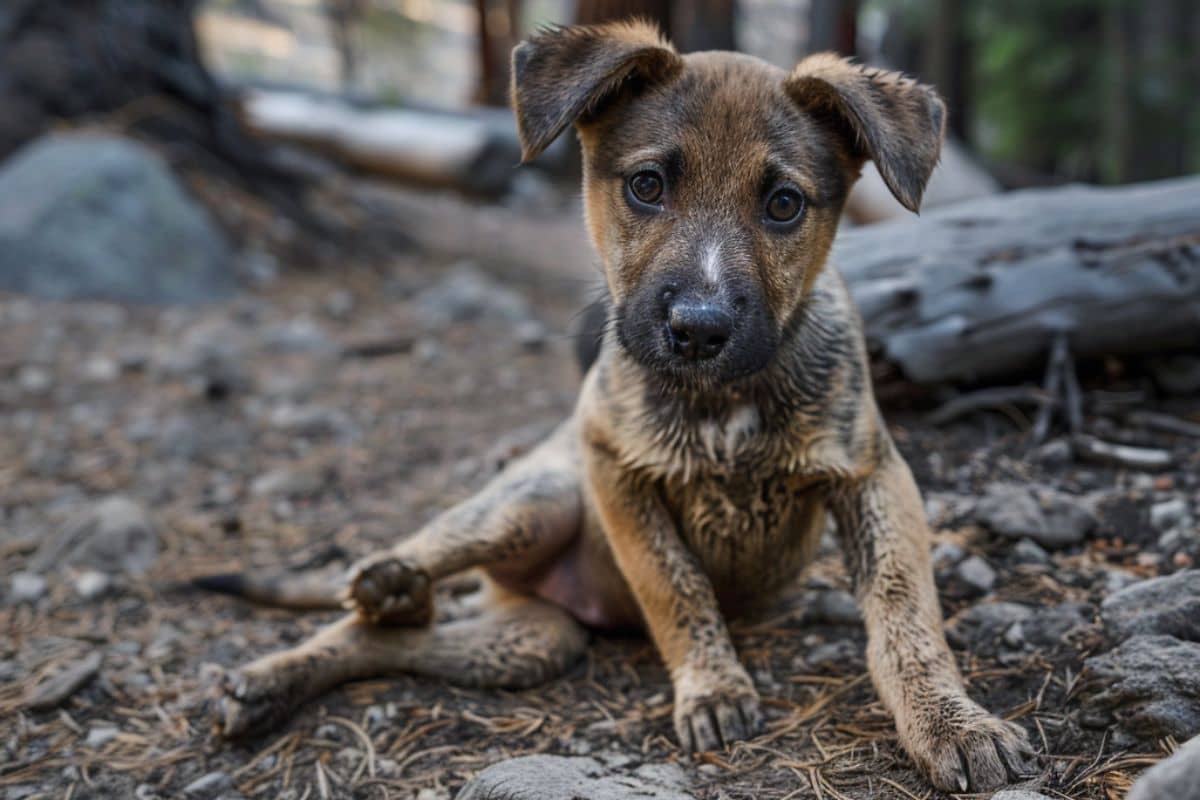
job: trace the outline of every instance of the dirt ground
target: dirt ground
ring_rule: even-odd
[[[520,692],[467,691],[413,678],[350,685],[303,707],[280,731],[233,745],[212,735],[209,698],[218,671],[301,639],[332,616],[266,610],[186,588],[193,575],[240,568],[313,567],[351,559],[397,539],[477,487],[504,461],[570,411],[578,381],[569,332],[583,292],[578,282],[504,276],[504,282],[529,299],[529,309],[445,311],[428,292],[453,267],[444,260],[407,254],[387,263],[281,276],[218,306],[194,309],[123,308],[99,303],[53,304],[0,295],[0,586],[29,570],[44,544],[100,498],[127,494],[148,509],[159,533],[159,555],[144,576],[123,575],[97,597],[80,590],[87,564],[52,565],[42,597],[0,597],[0,798],[179,797],[194,780],[218,771],[230,777],[228,796],[283,798],[449,798],[479,769],[502,758],[529,753],[618,754],[629,763],[679,761],[692,776],[700,798],[935,798],[905,757],[864,672],[862,627],[813,613],[812,598],[847,585],[835,550],[827,548],[787,602],[765,620],[735,626],[737,642],[765,701],[767,733],[728,752],[688,758],[672,744],[670,683],[648,644],[634,639],[598,639],[584,662],[543,688]],[[1095,606],[1113,587],[1113,569],[1149,577],[1183,566],[1157,554],[1147,509],[1152,502],[1195,495],[1200,462],[1186,438],[1160,439],[1180,460],[1177,469],[1152,476],[1030,457],[1021,417],[975,416],[941,429],[923,421],[932,398],[889,392],[889,421],[926,494],[938,541],[983,557],[998,573],[990,598],[1047,606],[1073,600]],[[1040,790],[1055,798],[1118,799],[1139,771],[1164,752],[1158,740],[1115,745],[1106,731],[1080,728],[1072,686],[1100,635],[1094,614],[1058,646],[999,657],[984,647],[958,650],[974,698],[1027,727],[1042,754]],[[1012,542],[984,532],[969,516],[971,498],[998,478],[1104,494],[1100,528],[1087,543],[1054,553],[1048,566],[1017,563]],[[99,674],[56,709],[33,711],[23,705],[32,686],[94,652],[103,655]],[[981,599],[939,570],[947,618]],[[1199,405],[1166,408],[1195,419]]]

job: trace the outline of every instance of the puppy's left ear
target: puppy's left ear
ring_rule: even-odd
[[[594,26],[570,26],[545,29],[515,47],[512,56],[512,103],[517,119],[524,163],[542,152],[567,126],[596,109],[628,80],[636,78],[649,83],[663,82],[677,74],[682,67],[682,59],[653,25],[635,20]]]
[[[862,160],[873,159],[885,183],[899,202],[911,211],[918,211],[925,186],[939,158],[944,132],[946,108],[933,88],[916,82],[899,73],[864,67],[831,53],[820,53],[808,57],[799,63],[785,82],[785,90],[794,101],[810,113],[831,116],[850,138],[851,152]]]

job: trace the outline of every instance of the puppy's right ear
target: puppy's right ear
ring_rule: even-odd
[[[619,90],[626,79],[637,78],[651,83],[668,80],[682,68],[682,59],[652,24],[637,21],[591,26],[556,27],[543,30],[514,48],[512,59],[512,102],[516,115],[524,163],[536,157],[568,126]]]

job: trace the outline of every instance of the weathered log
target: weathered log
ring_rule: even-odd
[[[909,379],[922,383],[987,380],[1038,368],[1056,336],[1064,333],[1076,359],[1200,348],[1200,176],[1115,188],[1074,186],[1009,193],[939,209],[920,218],[844,231],[835,244],[833,258],[847,280],[863,316],[869,345],[875,354],[897,365]]]
[[[243,116],[248,127],[256,134],[310,147],[333,157],[347,165],[371,173],[422,185],[450,187],[481,194],[500,193],[515,176],[521,153],[510,111],[481,108],[466,112],[357,107],[339,98],[308,93],[251,89],[243,94]]]

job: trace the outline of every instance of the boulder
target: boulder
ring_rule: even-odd
[[[1200,644],[1161,636],[1133,636],[1110,652],[1088,658],[1080,677],[1078,696],[1081,707],[1080,722],[1089,727],[1119,726],[1118,744],[1151,741],[1170,736],[1183,740],[1200,733]]]
[[[670,764],[645,764],[636,768],[608,765],[594,758],[535,755],[507,760],[486,768],[465,785],[457,796],[457,800],[579,800],[623,800],[634,797],[650,800],[692,800],[693,796],[687,792],[687,780],[680,768]]]
[[[1139,581],[1106,598],[1101,605],[1101,614],[1107,632],[1115,641],[1122,641],[1136,635],[1162,634],[1200,643],[1200,570],[1190,569],[1168,576]]]
[[[198,303],[226,297],[235,287],[235,272],[227,239],[154,151],[132,140],[110,135],[52,133],[35,140],[0,166],[0,288],[55,300],[96,299],[151,303]]]
[[[1152,767],[1141,776],[1134,785],[1127,796],[1127,800],[1160,800],[1167,798],[1174,800],[1200,797],[1200,735],[1180,746],[1174,754]]]

